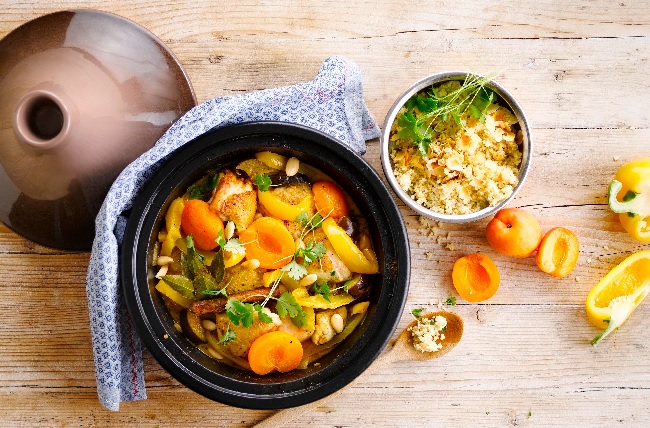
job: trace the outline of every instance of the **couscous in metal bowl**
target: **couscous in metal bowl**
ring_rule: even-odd
[[[434,74],[415,83],[398,98],[387,114],[381,137],[381,160],[385,175],[393,190],[404,203],[419,214],[434,220],[453,223],[471,222],[492,215],[511,201],[523,185],[531,164],[532,142],[528,122],[520,105],[508,91],[493,80],[465,72],[454,71]],[[449,129],[455,130],[453,136]]]

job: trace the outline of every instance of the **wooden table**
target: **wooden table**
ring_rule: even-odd
[[[89,7],[116,13],[145,26],[167,43],[187,70],[199,100],[312,80],[324,57],[342,54],[360,64],[364,77],[365,100],[380,124],[394,99],[413,82],[433,72],[458,69],[479,72],[501,71],[498,81],[516,96],[532,122],[534,143],[533,165],[526,184],[511,205],[528,208],[540,221],[544,230],[560,225],[574,230],[580,238],[581,254],[577,267],[567,278],[555,279],[539,271],[533,258],[513,259],[493,253],[483,236],[487,220],[464,226],[442,225],[437,235],[429,237],[413,212],[401,205],[411,244],[412,272],[408,301],[400,328],[411,322],[410,309],[431,306],[453,292],[450,270],[455,259],[478,250],[491,256],[501,270],[502,282],[497,295],[481,305],[460,301],[453,309],[465,319],[466,333],[458,348],[443,359],[424,363],[398,363],[358,380],[351,389],[290,426],[331,426],[646,426],[650,421],[650,370],[649,366],[650,304],[640,306],[622,329],[594,349],[588,341],[598,333],[586,318],[584,301],[589,290],[615,265],[633,252],[650,247],[632,240],[606,205],[606,186],[621,164],[650,154],[649,84],[647,74],[650,67],[650,1],[642,0],[437,1],[422,2],[384,1],[195,1],[162,3],[151,1],[42,2],[2,0],[0,4],[0,37],[32,18],[55,10]],[[36,245],[0,226],[0,426],[130,427],[249,426],[273,412],[244,410],[215,403],[192,392],[173,379],[146,353],[145,360],[148,400],[123,404],[119,412],[106,411],[97,401],[85,289],[88,254],[61,252]],[[368,142],[367,162],[381,171],[377,140]]]

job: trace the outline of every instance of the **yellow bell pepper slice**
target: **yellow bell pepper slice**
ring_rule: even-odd
[[[650,242],[650,157],[636,160],[621,166],[608,188],[608,194],[609,206],[614,212],[619,213],[619,219],[624,229],[635,239],[642,242]]]
[[[257,159],[269,167],[274,169],[281,170],[285,169],[287,161],[286,157],[279,154],[268,151],[260,152],[255,154],[256,159]]]
[[[378,262],[374,253],[370,248],[365,248],[361,251],[354,242],[341,227],[340,228],[332,218],[326,218],[322,224],[322,228],[327,237],[338,256],[350,271],[358,273],[373,274],[379,272]]]
[[[157,291],[158,291],[165,296],[182,307],[187,309],[191,307],[193,303],[192,300],[185,297],[173,289],[172,290],[171,286],[162,280],[160,280],[155,287]]]
[[[586,309],[589,320],[596,326],[605,329],[591,343],[595,345],[622,325],[635,309],[650,292],[650,250],[644,250],[633,254],[611,270],[590,292],[586,301]]]
[[[282,220],[291,221],[296,221],[296,218],[303,213],[309,213],[313,204],[313,198],[310,192],[302,201],[297,204],[290,204],[280,200],[272,191],[261,192],[258,188],[258,201],[268,212],[271,216]]]
[[[295,298],[298,304],[303,307],[307,307],[317,309],[335,309],[353,302],[355,298],[346,293],[329,296],[330,301],[327,301],[320,293],[311,297],[305,287],[299,287],[292,291],[292,294]]]
[[[165,215],[166,228],[167,232],[161,248],[160,255],[163,256],[171,256],[172,250],[176,245],[176,241],[181,237],[181,233],[180,229],[181,225],[181,218],[185,204],[185,200],[181,197],[173,200]]]
[[[294,279],[290,277],[286,271],[282,271],[281,269],[265,272],[263,275],[263,283],[265,287],[271,287],[275,282],[279,280],[283,284],[291,291],[292,291],[299,287],[299,281]]]

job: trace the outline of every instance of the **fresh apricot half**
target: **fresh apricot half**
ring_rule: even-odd
[[[494,217],[488,224],[486,228],[486,237],[489,244],[493,249],[500,253],[510,256],[522,258],[528,257],[533,254],[541,242],[542,236],[541,228],[538,221],[533,215],[522,209],[518,208],[507,208],[498,211]]]
[[[452,278],[453,284],[456,290],[462,298],[469,302],[480,302],[491,298],[496,292],[500,283],[500,275],[497,267],[489,257],[483,254],[475,253],[459,258],[455,263],[452,270]]]
[[[548,231],[540,243],[536,257],[537,266],[544,272],[555,277],[563,277],[569,274],[574,268],[577,262],[579,254],[579,242],[577,236],[570,230],[561,227],[557,227]]]
[[[259,375],[264,375],[276,371],[283,373],[290,371],[296,368],[302,359],[303,353],[303,349],[299,340],[289,333],[282,331],[274,331],[265,334],[257,338],[251,345],[248,355],[248,360],[252,370]]]

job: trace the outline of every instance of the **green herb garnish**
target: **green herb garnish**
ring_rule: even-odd
[[[483,123],[488,109],[495,99],[495,95],[493,91],[486,87],[493,77],[480,77],[473,74],[468,74],[459,88],[445,95],[438,94],[437,87],[432,86],[429,91],[424,91],[412,96],[404,105],[405,110],[397,116],[398,129],[397,134],[400,139],[408,140],[417,147],[422,157],[426,157],[435,132],[435,122],[440,121],[445,122],[451,117],[457,125],[462,126],[461,115],[467,111],[476,119]]]
[[[236,340],[236,336],[234,332],[232,330],[228,329],[222,336],[219,340],[219,342],[217,343],[223,344]]]
[[[260,191],[264,192],[268,191],[269,187],[271,186],[272,182],[269,176],[265,174],[257,174],[252,182],[257,185]]]
[[[317,282],[316,281],[313,285],[313,289],[316,294],[318,294],[322,295],[325,300],[329,302],[331,302],[330,297],[331,290],[328,285],[327,282],[323,281],[319,286]]]
[[[418,319],[422,316],[422,312],[425,310],[422,308],[416,308],[411,311],[412,315],[417,319]]]
[[[450,294],[446,301],[445,300],[445,304],[453,306],[457,305],[456,304],[456,297]]]
[[[216,173],[212,173],[196,183],[189,186],[187,192],[189,199],[196,199],[207,200],[211,196],[212,192],[218,185],[220,178]]]

